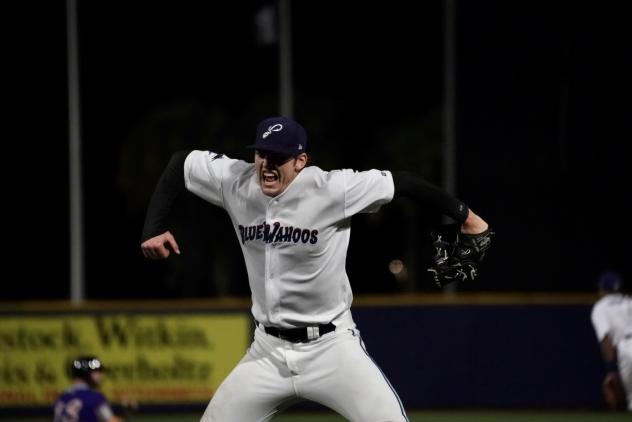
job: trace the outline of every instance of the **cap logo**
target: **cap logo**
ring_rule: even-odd
[[[282,130],[283,129],[283,125],[281,124],[274,124],[276,125],[269,126],[267,131],[264,132],[262,136],[264,139],[272,133],[270,132],[277,132]]]

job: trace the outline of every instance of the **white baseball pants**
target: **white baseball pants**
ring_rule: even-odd
[[[628,410],[632,412],[632,337],[628,336],[627,338],[621,341],[617,348],[619,371],[627,398],[627,404]]]
[[[255,329],[255,338],[247,353],[219,387],[206,409],[200,422],[252,422],[269,421],[282,409],[301,399],[317,402],[330,408],[350,421],[367,422],[393,422],[408,421],[401,401],[385,376],[368,354],[349,313],[338,321],[334,321],[336,330],[308,343],[292,343],[267,334],[261,326]]]

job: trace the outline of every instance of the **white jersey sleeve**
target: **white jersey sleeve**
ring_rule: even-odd
[[[598,341],[601,342],[609,332],[609,324],[605,314],[602,306],[594,306],[591,315],[591,319]]]
[[[591,319],[597,338],[601,343],[607,334],[611,339],[615,347],[624,339],[632,335],[632,298],[626,295],[616,293],[609,294],[601,298],[593,307],[591,314]]]
[[[184,176],[186,188],[193,193],[203,199],[217,206],[224,208],[223,182],[239,174],[247,164],[242,161],[229,158],[222,154],[215,153],[210,151],[192,151],[187,157],[184,164]]]
[[[102,403],[96,410],[95,408],[95,413],[99,422],[106,422],[113,418],[114,414],[111,408],[108,403]]]
[[[394,185],[392,176],[389,171],[373,170],[363,171],[362,172],[346,169],[340,171],[340,175],[344,188],[344,207],[345,219],[359,213],[370,213],[377,212],[382,205],[392,201],[394,194]]]

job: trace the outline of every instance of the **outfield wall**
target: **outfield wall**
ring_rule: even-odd
[[[590,323],[590,308],[595,298],[591,295],[460,295],[456,296],[432,295],[379,296],[356,298],[353,313],[368,350],[398,391],[407,408],[471,408],[594,409],[603,408],[599,383],[603,374],[598,347]],[[202,407],[247,348],[252,328],[247,301],[236,299],[217,301],[112,302],[92,302],[74,308],[66,303],[24,303],[0,304],[0,410],[46,408],[67,384],[64,363],[77,354],[96,354],[112,369],[104,390],[115,402],[125,396],[138,398],[142,406]]]
[[[450,306],[431,305],[388,308],[358,308],[355,317],[369,351],[385,372],[407,406],[411,408],[467,408],[594,409],[603,408],[600,385],[603,372],[598,346],[590,322],[590,306],[585,304],[570,305],[472,305]]]

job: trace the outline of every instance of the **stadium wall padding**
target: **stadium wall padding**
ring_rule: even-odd
[[[567,409],[603,408],[601,393],[601,379],[604,374],[597,343],[590,321],[590,305],[428,306],[382,307],[366,307],[354,309],[353,314],[369,352],[393,384],[407,408],[498,408]]]
[[[404,297],[398,301],[385,296],[376,301],[358,298],[352,312],[368,351],[396,389],[407,409],[601,409],[605,408],[601,394],[601,380],[604,374],[599,349],[590,320],[592,297],[557,303],[547,297],[538,301],[510,298],[489,300],[476,297],[464,300],[415,298]],[[36,305],[21,305],[19,310],[6,308],[0,312],[0,326],[7,327],[5,318],[59,317],[66,318],[71,316],[120,317],[149,313],[155,315],[200,314],[213,315],[240,314],[250,321],[247,299],[216,306],[203,302],[187,303],[173,302],[139,306],[135,304],[115,302],[65,311],[63,304],[49,305],[43,310],[38,310]],[[172,410],[191,408],[192,403],[170,406]],[[11,351],[4,349],[4,361],[11,360]],[[146,410],[160,405],[147,403]],[[34,408],[25,403],[21,410]],[[0,409],[8,410],[6,402]],[[199,403],[200,409],[207,403]]]

